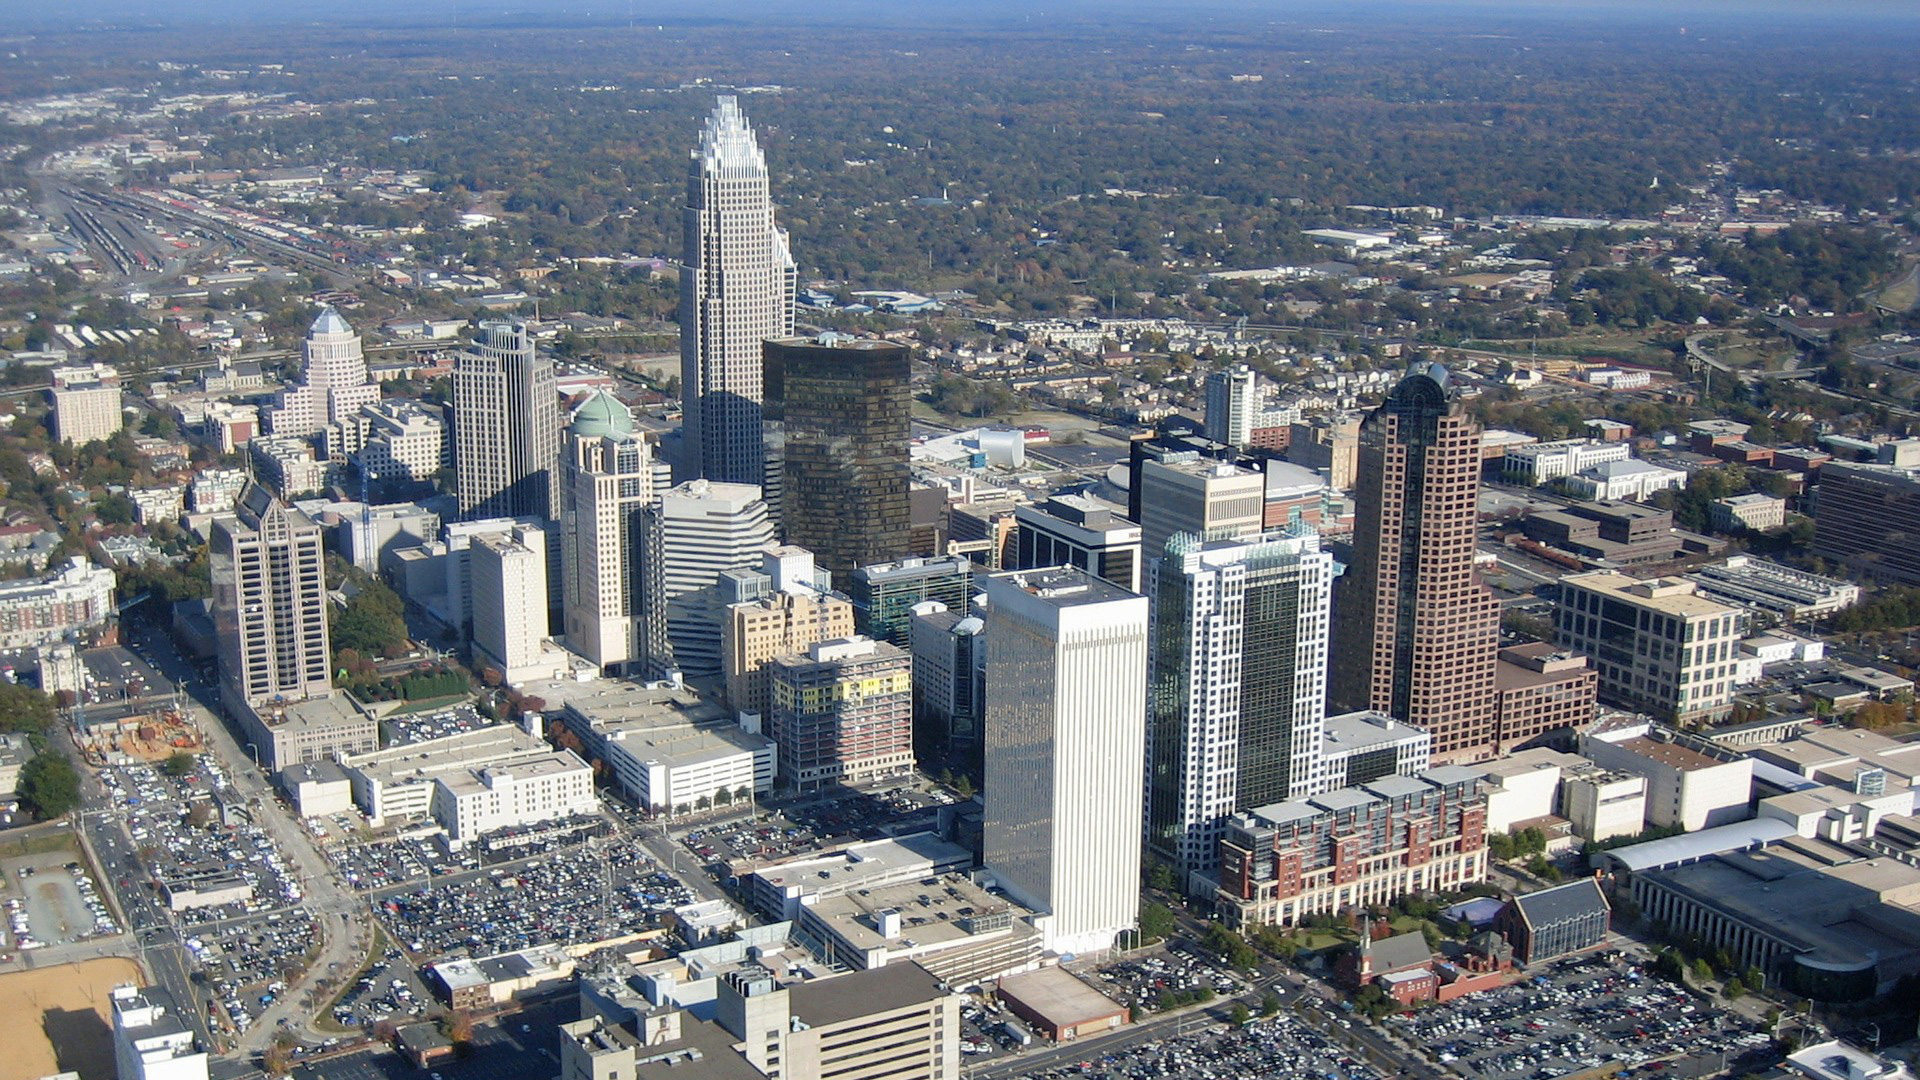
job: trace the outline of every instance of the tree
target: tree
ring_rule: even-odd
[[[970,778],[963,773],[956,781],[954,785],[955,792],[963,799],[971,798],[975,793],[975,788]]]
[[[64,754],[49,751],[38,754],[22,768],[18,784],[18,792],[23,802],[42,820],[60,816],[77,806],[79,799],[79,776]]]
[[[1229,1012],[1229,1022],[1235,1028],[1244,1027],[1251,1022],[1252,1015],[1247,1006],[1243,1003],[1236,1001]]]
[[[1169,892],[1177,887],[1177,878],[1171,866],[1166,862],[1156,859],[1150,862],[1145,880],[1148,887],[1162,892]]]
[[[1260,1016],[1269,1017],[1276,1015],[1280,1010],[1282,1006],[1280,998],[1273,991],[1269,991],[1263,995],[1260,1006]]]
[[[54,699],[39,690],[23,685],[0,682],[0,732],[37,734],[44,735],[52,730],[56,715]]]
[[[1139,932],[1143,940],[1163,940],[1168,938],[1175,932],[1176,924],[1172,911],[1164,903],[1150,902],[1142,905],[1139,916]]]
[[[161,770],[164,775],[175,778],[185,777],[193,771],[195,763],[194,756],[183,751],[175,751],[161,764]]]

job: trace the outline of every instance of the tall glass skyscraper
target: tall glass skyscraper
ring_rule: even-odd
[[[766,412],[784,422],[785,440],[780,524],[787,542],[814,551],[817,563],[843,581],[855,568],[904,558],[910,551],[910,369],[908,348],[893,342],[841,337],[771,340],[764,345]]]
[[[689,172],[681,282],[681,327],[683,431],[681,478],[762,485],[766,469],[762,424],[762,342],[793,334],[796,273],[785,232],[775,225],[765,158],[734,96],[721,96],[706,123]]]
[[[1325,718],[1329,620],[1334,562],[1311,530],[1272,532],[1258,538],[1206,540],[1178,533],[1150,569],[1149,593],[1153,600],[1148,715],[1147,847],[1182,874],[1214,868],[1227,816],[1234,811],[1312,795]]]
[[[1467,412],[1444,366],[1418,365],[1362,423],[1354,494],[1357,510],[1352,565],[1336,590],[1336,653],[1344,659],[1335,671],[1335,699],[1345,709],[1375,709],[1430,733],[1434,760],[1452,764],[1493,755],[1500,614],[1498,600],[1482,582],[1474,563],[1481,459],[1479,426]]]

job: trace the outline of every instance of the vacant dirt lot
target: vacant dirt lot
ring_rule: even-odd
[[[8,1017],[6,1053],[0,1055],[0,1080],[30,1080],[64,1071],[77,1071],[84,1080],[113,1080],[115,1072],[111,1042],[109,991],[116,985],[144,980],[132,959],[106,958],[74,964],[0,975],[0,1016]]]

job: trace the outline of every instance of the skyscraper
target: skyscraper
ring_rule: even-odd
[[[1213,372],[1208,375],[1205,388],[1205,436],[1213,441],[1243,449],[1251,443],[1254,422],[1260,411],[1261,402],[1257,374],[1250,368],[1243,364],[1236,367]]]
[[[822,568],[842,577],[859,567],[906,557],[910,544],[909,467],[910,362],[908,348],[893,342],[825,335],[818,339],[768,340],[764,345],[764,386],[767,414],[784,422],[785,440],[780,524],[787,542],[812,550]]]
[[[557,521],[560,514],[560,486],[554,479],[560,460],[561,423],[558,393],[552,361],[538,354],[531,329],[523,322],[486,322],[477,349],[459,355],[452,378],[458,505],[465,519],[531,516]]]
[[[508,684],[539,677],[542,646],[548,626],[546,531],[535,526],[516,526],[508,531],[475,536],[469,551],[473,614],[473,642],[476,665],[493,666]]]
[[[758,567],[766,550],[774,544],[774,531],[757,486],[696,480],[675,486],[643,512],[641,571],[645,576],[642,630],[648,670],[657,675],[677,670],[691,677],[721,674],[722,610],[715,584],[721,572]]]
[[[311,325],[303,346],[302,383],[279,390],[274,409],[268,414],[268,431],[277,436],[309,437],[322,431],[328,424],[342,422],[365,406],[380,401],[379,387],[368,376],[361,339],[334,308],[326,306]]]
[[[641,651],[637,632],[642,578],[639,561],[641,513],[666,487],[651,437],[636,432],[629,409],[610,394],[598,391],[574,411],[569,422],[562,519],[564,628],[569,648],[604,668],[617,670],[640,659]]]
[[[1034,911],[1045,948],[1058,952],[1089,953],[1110,948],[1118,934],[1136,926],[1141,847],[1137,824],[1143,817],[1148,600],[1073,567],[1001,573],[985,578],[988,697],[984,725],[983,863],[1011,896]]]
[[[1323,732],[1333,560],[1310,530],[1268,533],[1255,539],[1202,541],[1191,534],[1177,535],[1150,573],[1153,642],[1148,701],[1147,847],[1172,864],[1180,877],[1217,866],[1219,840],[1231,812],[1310,795]]]
[[[683,479],[704,478],[727,483],[762,484],[766,465],[762,429],[762,341],[793,335],[796,273],[785,232],[776,226],[764,156],[734,96],[721,96],[705,125],[689,171],[680,291],[683,416]]]
[[[804,652],[774,658],[768,666],[771,733],[779,747],[779,774],[783,782],[804,791],[831,784],[857,784],[906,774],[913,770],[912,709],[912,662],[909,654],[893,645],[858,636],[811,644]]]
[[[1167,541],[1179,532],[1211,537],[1223,535],[1256,536],[1262,530],[1264,518],[1265,478],[1261,472],[1236,464],[1194,456],[1168,461],[1146,460],[1138,473],[1142,554],[1149,564],[1163,555]]]
[[[310,518],[276,499],[269,490],[254,483],[242,495],[231,518],[216,518],[210,536],[212,607],[224,701],[231,712],[278,700],[295,701],[332,694],[322,531]]]
[[[1362,423],[1354,493],[1357,509],[1352,565],[1336,590],[1336,640],[1335,699],[1344,710],[1375,709],[1430,732],[1435,761],[1452,762],[1479,760],[1493,753],[1499,604],[1474,567],[1480,469],[1480,429],[1467,412],[1444,366],[1419,364]]]

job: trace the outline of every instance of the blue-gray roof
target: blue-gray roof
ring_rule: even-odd
[[[1515,898],[1514,902],[1530,927],[1551,925],[1590,914],[1595,911],[1608,911],[1609,907],[1596,881],[1590,877]]]

